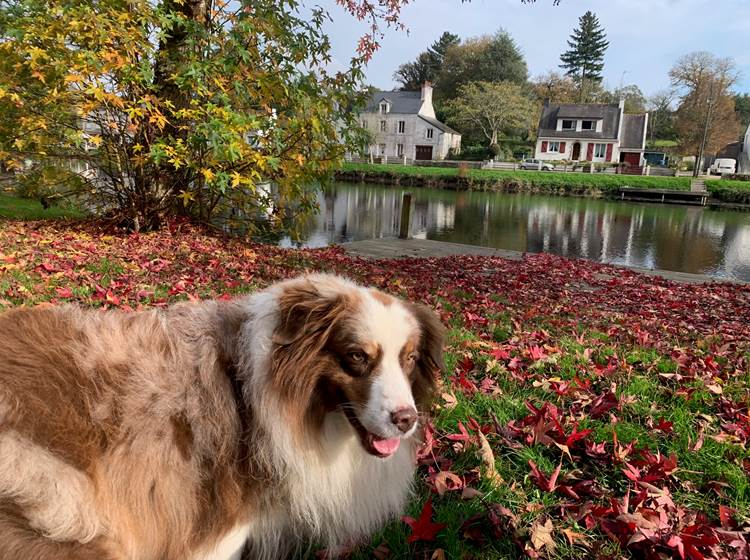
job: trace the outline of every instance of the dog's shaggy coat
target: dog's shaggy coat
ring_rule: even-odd
[[[416,407],[422,414],[438,380],[442,357],[442,327],[432,311],[332,276],[314,275],[287,281],[251,296],[233,301],[175,305],[168,309],[131,313],[88,311],[71,306],[11,310],[0,315],[0,559],[49,560],[190,560],[236,558],[246,545],[251,558],[280,558],[313,542],[335,549],[367,536],[400,511],[406,501],[414,469],[415,427],[411,418],[395,427],[394,407]]]

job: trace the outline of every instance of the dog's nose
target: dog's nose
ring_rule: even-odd
[[[413,427],[417,420],[417,411],[411,407],[405,407],[391,413],[391,418],[392,422],[402,433],[406,433]]]

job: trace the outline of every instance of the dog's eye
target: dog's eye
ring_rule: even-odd
[[[353,351],[348,353],[348,356],[351,361],[357,364],[365,364],[367,361],[367,356],[364,352],[360,351]]]

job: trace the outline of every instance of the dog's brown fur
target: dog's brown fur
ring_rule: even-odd
[[[240,348],[240,331],[248,316],[240,303],[208,302],[201,304],[180,304],[167,310],[130,313],[84,311],[72,306],[10,310],[0,316],[0,559],[57,560],[182,559],[213,545],[231,526],[244,522],[273,498],[274,474],[256,451],[273,444],[253,423],[253,411],[244,397],[238,366],[252,349]],[[292,290],[281,301],[275,365],[278,391],[288,399],[306,399],[304,419],[313,420],[311,397],[326,388],[315,375],[307,385],[286,375],[285,361],[296,367],[327,345],[342,344],[329,326],[345,320],[348,302],[346,297],[322,307],[307,295]],[[411,309],[423,327],[415,395],[424,404],[434,388],[440,361],[442,328],[432,314],[417,306]],[[318,336],[306,336],[304,345],[299,343],[300,325],[317,326]],[[68,508],[81,503],[87,506],[71,515]]]

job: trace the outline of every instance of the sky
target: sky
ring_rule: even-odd
[[[368,83],[388,91],[397,85],[391,77],[400,64],[414,59],[445,31],[453,32],[463,38],[493,33],[502,27],[511,34],[525,56],[532,77],[558,68],[560,54],[567,48],[567,40],[583,14],[588,10],[595,11],[607,34],[610,46],[605,57],[604,77],[607,88],[636,83],[647,96],[669,87],[668,71],[679,57],[690,52],[705,50],[718,56],[734,58],[741,75],[735,91],[750,92],[750,0],[562,0],[560,6],[553,6],[553,0],[537,0],[535,4],[525,5],[519,0],[474,0],[462,4],[461,0],[413,0],[402,12],[402,19],[409,31],[389,30],[366,72]],[[328,10],[334,20],[326,27],[332,42],[334,60],[345,63],[352,56],[358,37],[366,30],[331,0],[318,0],[318,4]]]

